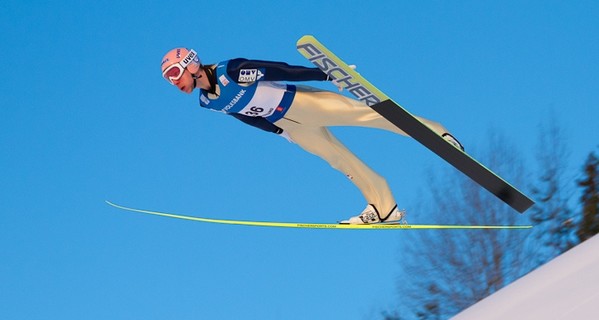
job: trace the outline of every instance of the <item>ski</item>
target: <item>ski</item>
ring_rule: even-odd
[[[113,203],[109,201],[106,201],[107,204],[115,208],[127,211],[147,214],[165,217],[199,222],[231,225],[264,227],[286,228],[307,229],[330,229],[353,230],[377,230],[420,229],[529,229],[533,227],[529,225],[516,225],[512,226],[494,225],[430,225],[418,224],[414,225],[406,224],[380,224],[358,225],[343,224],[321,223],[306,223],[284,222],[252,221],[216,219],[197,217],[193,216],[138,209],[124,206]]]
[[[329,50],[313,36],[305,35],[298,40],[297,45],[298,51],[311,62],[334,79],[350,93],[380,114],[403,131],[439,156],[477,183],[517,211],[523,213],[535,203],[523,193],[466,153],[453,146],[373,85]]]

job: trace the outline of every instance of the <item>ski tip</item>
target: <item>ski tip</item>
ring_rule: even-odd
[[[103,201],[108,205],[115,208],[120,209],[128,209],[124,207],[114,203],[108,200]]]
[[[304,35],[298,39],[297,44],[309,43],[318,42],[314,36],[307,34],[309,35]]]

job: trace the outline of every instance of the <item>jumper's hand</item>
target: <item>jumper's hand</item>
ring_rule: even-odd
[[[338,89],[340,92],[343,91],[344,88],[343,87],[339,82],[333,79],[332,82]],[[349,65],[349,67],[353,70],[354,70],[358,67],[355,65]]]

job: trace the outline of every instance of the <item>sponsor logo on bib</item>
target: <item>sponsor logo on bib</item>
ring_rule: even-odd
[[[227,86],[229,84],[229,80],[227,79],[225,75],[221,75],[219,78],[219,82],[224,86]]]

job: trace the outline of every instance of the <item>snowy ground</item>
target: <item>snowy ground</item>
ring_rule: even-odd
[[[599,235],[592,238],[563,254],[541,267],[457,315],[453,320],[486,319],[597,319],[597,305],[599,305]]]

